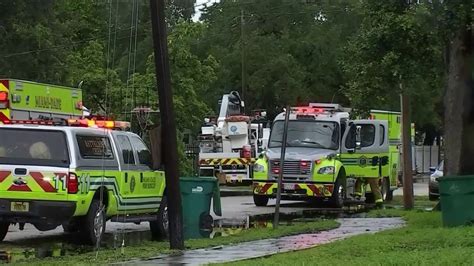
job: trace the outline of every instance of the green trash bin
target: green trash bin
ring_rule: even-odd
[[[474,222],[474,176],[450,176],[448,177],[443,177],[439,178],[440,201],[443,223],[443,225],[448,227],[468,225],[472,225]]]
[[[214,213],[219,216],[222,216],[220,194],[218,182],[215,177],[180,177],[180,186],[182,198],[182,205],[184,228],[184,236],[186,239],[208,237],[212,231],[213,221],[210,211],[211,200],[212,198]]]

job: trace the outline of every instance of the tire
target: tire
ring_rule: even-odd
[[[87,215],[85,216],[80,228],[81,235],[86,243],[98,246],[105,232],[106,224],[105,207],[98,199],[93,199],[88,211]]]
[[[2,222],[4,223],[0,223],[0,241],[3,241],[5,237],[8,232],[8,231],[10,224],[11,223]]]
[[[166,239],[169,235],[169,224],[168,213],[167,198],[168,197],[164,196],[159,208],[157,215],[158,216],[156,221],[150,221],[150,229],[152,236],[153,239],[156,240]]]
[[[345,180],[345,173],[343,172],[338,175],[338,176],[334,185],[334,187],[332,195],[329,201],[329,205],[334,208],[342,208],[344,205],[344,196],[345,192],[344,189],[343,180]]]
[[[388,177],[384,177],[382,180],[381,189],[382,198],[384,202],[391,201],[393,198],[393,192],[390,188],[390,182]]]
[[[391,189],[387,192],[386,197],[386,201],[391,201],[393,200],[393,196],[394,190],[391,190]]]
[[[263,207],[267,206],[269,199],[269,197],[264,195],[258,195],[254,194],[253,197],[254,202],[256,206]]]

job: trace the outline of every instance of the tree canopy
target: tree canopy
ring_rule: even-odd
[[[408,4],[404,1],[350,0],[319,0],[303,1],[281,0],[225,0],[202,6],[201,21],[192,20],[196,4],[194,0],[167,0],[168,37],[172,78],[179,130],[189,129],[196,132],[203,117],[214,111],[221,94],[234,90],[240,91],[247,105],[247,111],[264,108],[273,116],[285,105],[312,102],[334,102],[353,107],[362,113],[372,108],[399,110],[400,85],[411,95],[414,121],[421,130],[440,128],[442,119],[442,96],[445,66],[444,57],[451,19],[455,8],[463,8],[435,1],[424,1],[420,4]],[[82,82],[86,104],[93,109],[129,118],[125,114],[135,107],[145,105],[158,108],[155,84],[149,2],[144,0],[124,1],[51,0],[37,1],[0,1],[2,13],[0,20],[0,76],[73,86]]]

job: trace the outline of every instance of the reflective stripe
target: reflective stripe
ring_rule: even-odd
[[[383,203],[383,199],[378,199],[374,201],[377,203]]]
[[[112,177],[103,178],[99,176],[97,177],[91,177],[90,188],[91,191],[96,191],[102,186],[106,187],[110,191],[112,192],[117,201],[118,206],[118,210],[137,209],[156,209],[160,206],[162,198],[160,197],[152,197],[130,198],[122,198],[119,192],[119,187],[116,182],[116,178]]]
[[[199,163],[201,165],[210,165],[214,166],[221,165],[243,165],[252,164],[257,160],[254,158],[249,158],[251,159],[243,158],[225,158],[221,159],[201,159]]]

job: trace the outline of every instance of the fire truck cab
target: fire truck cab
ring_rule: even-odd
[[[288,125],[285,157],[282,169],[283,173],[282,199],[293,200],[316,200],[315,202],[328,202],[335,207],[342,207],[347,200],[352,200],[353,188],[356,179],[371,177],[386,181],[384,193],[388,196],[396,187],[394,183],[397,177],[392,177],[390,167],[398,168],[398,156],[391,157],[389,151],[389,121],[369,119],[365,120],[350,120],[350,109],[346,109],[337,104],[329,104],[313,103],[308,106],[291,108]],[[267,149],[254,164],[253,183],[254,201],[257,206],[265,206],[270,198],[276,197],[277,187],[277,181],[280,174],[280,162],[285,120],[284,112],[275,117]],[[365,197],[370,198],[370,190]]]

